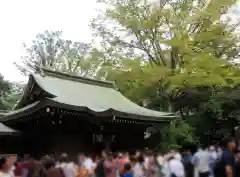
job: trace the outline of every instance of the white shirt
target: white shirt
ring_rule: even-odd
[[[163,165],[164,161],[164,158],[162,156],[158,156],[157,159],[157,163],[158,161],[159,165]]]
[[[144,175],[141,165],[138,163],[137,162],[133,168],[134,177],[143,177]]]
[[[177,152],[174,156],[174,159],[176,159],[180,161],[182,160],[182,158],[181,154]]]
[[[196,167],[198,171],[203,173],[204,172],[208,172],[210,171],[209,162],[210,158],[210,154],[206,151],[202,150],[199,150],[194,156],[195,159],[196,157]]]
[[[14,173],[15,167],[14,165],[11,169],[10,167],[9,173],[11,177],[15,177]]]
[[[93,163],[92,159],[90,158],[86,158],[86,159],[83,164],[83,165],[87,170],[88,168],[90,175],[92,173]]]
[[[12,176],[8,173],[0,172],[0,177],[10,177]]]
[[[211,151],[213,152],[209,152],[210,156],[212,159],[213,160],[217,160],[218,156],[217,152],[215,151]]]
[[[171,160],[167,163],[165,163],[163,167],[163,171],[162,171],[166,177],[171,177],[171,174],[173,174],[177,176],[178,177],[184,177],[185,175],[184,167],[182,163],[182,162],[177,159],[173,159]]]
[[[212,158],[217,159],[218,157],[218,155],[216,151],[215,151],[211,153]]]
[[[65,176],[66,177],[76,177],[77,175],[77,171],[75,165],[76,164],[69,162],[71,163],[62,163],[60,166],[62,169]]]
[[[145,157],[144,162],[144,166],[147,170],[149,166],[150,157],[146,156],[148,157]]]

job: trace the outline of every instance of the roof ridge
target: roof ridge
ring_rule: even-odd
[[[0,113],[7,113],[12,110],[0,110]]]
[[[67,80],[78,82],[94,85],[105,87],[116,88],[115,85],[115,83],[110,81],[103,81],[94,79],[81,76],[78,76],[67,73],[62,72],[58,71],[56,71],[44,68],[41,68],[42,71],[41,76],[50,76],[62,79]]]

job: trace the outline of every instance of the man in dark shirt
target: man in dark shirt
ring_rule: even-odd
[[[95,173],[96,177],[105,177],[104,164],[107,157],[107,151],[103,150],[102,153],[102,159],[99,161],[95,170]]]
[[[225,139],[224,142],[224,147],[220,161],[218,165],[218,175],[214,175],[216,176],[226,177],[234,177],[235,163],[235,157],[234,153],[236,146],[234,139]]]

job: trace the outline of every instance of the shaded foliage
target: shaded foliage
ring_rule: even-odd
[[[6,110],[12,110],[16,107],[15,106],[17,103],[21,98],[24,86],[24,84],[16,83],[11,83],[11,88],[8,90],[3,98],[2,103],[3,103]]]
[[[5,78],[1,75],[0,76],[0,110],[6,110],[7,108],[7,107],[4,102],[4,98],[6,97],[8,92],[9,92],[11,88],[11,84],[7,81],[3,79]]]
[[[239,23],[235,23],[227,17],[227,11],[234,1],[219,0],[203,1],[187,0],[189,1],[169,1],[163,6],[150,4],[146,1],[134,0],[106,0],[101,2],[107,4],[109,8],[102,14],[92,21],[92,27],[96,35],[102,39],[102,44],[103,52],[110,51],[111,55],[110,60],[114,60],[118,57],[119,63],[113,66],[116,69],[111,69],[112,74],[108,75],[108,79],[116,81],[119,88],[123,93],[133,100],[152,109],[177,112],[181,117],[182,122],[178,123],[173,127],[171,126],[164,130],[164,134],[169,134],[168,138],[170,144],[179,143],[181,138],[176,135],[181,135],[190,141],[200,139],[210,143],[211,140],[231,131],[232,125],[236,124],[238,117],[236,113],[238,109],[238,101],[237,97],[228,97],[238,93],[239,78],[239,67],[233,64],[235,58],[239,57],[239,38],[234,32]],[[180,132],[191,132],[192,138],[188,138],[187,133]],[[208,132],[207,135],[199,132]],[[206,123],[209,126],[201,126]],[[211,134],[212,138],[206,138]]]

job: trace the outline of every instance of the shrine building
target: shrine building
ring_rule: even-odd
[[[67,153],[88,152],[98,152],[103,149],[119,150],[142,149],[146,147],[151,139],[151,130],[158,125],[165,125],[175,118],[175,115],[171,113],[154,111],[140,106],[134,103],[122,95],[116,88],[113,82],[100,81],[82,77],[79,77],[46,69],[42,69],[42,74],[33,74],[29,76],[29,80],[26,86],[21,99],[17,104],[14,110],[3,114],[0,118],[1,123],[18,131],[21,135],[10,137],[1,137],[1,145],[0,150],[3,153],[18,153],[43,154],[67,152]],[[160,135],[157,135],[158,144],[160,141]]]

